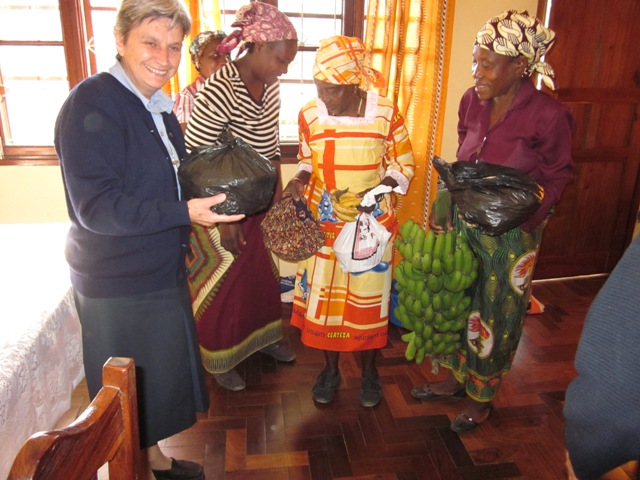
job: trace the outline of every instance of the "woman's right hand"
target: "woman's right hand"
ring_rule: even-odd
[[[436,220],[436,215],[433,209],[429,216],[429,227],[436,235],[444,233],[454,230],[454,226],[451,220],[451,217],[449,217],[447,223],[446,228],[439,224]]]
[[[222,193],[210,197],[202,198],[194,198],[188,201],[187,202],[189,217],[191,222],[206,227],[210,227],[218,223],[236,222],[244,218],[245,214],[233,215],[224,215],[215,213],[210,209],[215,205],[220,204],[226,200],[226,194]]]
[[[246,242],[243,231],[239,223],[227,223],[218,225],[221,244],[223,248],[235,255],[239,255],[246,244]]]
[[[299,171],[287,184],[283,190],[283,196],[291,195],[295,202],[300,199],[304,196],[304,192],[307,184],[310,178],[310,173],[306,171]]]
[[[289,181],[283,190],[283,196],[292,196],[293,200],[299,200],[303,196],[304,192],[304,184],[298,179],[294,177],[294,178]]]

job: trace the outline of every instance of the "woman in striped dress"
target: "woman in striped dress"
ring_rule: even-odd
[[[303,344],[325,351],[326,365],[312,390],[315,402],[328,403],[332,401],[341,380],[338,364],[339,352],[362,351],[361,405],[372,408],[382,400],[382,392],[375,364],[376,351],[387,344],[388,313],[391,284],[391,265],[392,239],[388,243],[382,263],[370,270],[357,274],[343,272],[333,251],[333,243],[347,221],[353,221],[359,212],[356,207],[366,192],[381,185],[404,195],[414,172],[413,152],[403,118],[393,102],[373,92],[361,89],[359,85],[370,82],[377,86],[382,80],[380,73],[363,66],[364,47],[359,39],[341,36],[321,40],[313,71],[318,97],[305,105],[299,115],[300,146],[298,171],[284,191],[297,199],[303,195],[325,233],[325,244],[314,256],[298,264],[295,286],[295,295],[291,323],[300,329]],[[397,224],[390,196],[386,194],[378,196],[376,206],[369,209],[378,222],[392,232],[396,230]]]
[[[231,390],[239,390],[245,387],[245,382],[235,370],[236,366],[254,352],[261,351],[281,361],[292,361],[296,355],[285,345],[280,343],[282,331],[279,273],[264,243],[260,226],[264,212],[233,224],[228,224],[228,228],[200,230],[200,236],[208,235],[206,240],[193,245],[190,261],[190,276],[200,348],[206,370],[213,374],[220,385]],[[240,46],[239,56],[212,75],[199,93],[186,132],[187,149],[215,143],[225,128],[252,146],[256,151],[272,161],[279,173],[279,115],[280,101],[278,77],[287,72],[287,67],[297,54],[297,34],[289,19],[272,5],[256,2],[239,9],[233,28],[238,27],[217,48],[225,54]]]

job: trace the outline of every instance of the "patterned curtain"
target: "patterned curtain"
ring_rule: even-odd
[[[410,218],[426,227],[428,222],[428,210],[435,196],[437,177],[431,164],[431,158],[441,147],[448,62],[453,23],[454,0],[369,0],[364,43],[368,51],[366,60],[369,66],[380,71],[387,80],[386,89],[380,93],[396,101],[405,118],[412,143],[416,162],[416,175],[406,196],[399,198],[398,212],[400,224]]]

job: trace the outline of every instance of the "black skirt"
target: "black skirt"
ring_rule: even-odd
[[[207,410],[209,402],[209,396],[205,381],[188,290],[185,286],[136,296],[113,298],[88,298],[75,291],[75,300],[82,328],[84,368],[91,399],[95,396],[102,385],[102,367],[110,356],[133,357],[136,366],[137,392],[139,415],[141,448],[146,448],[188,428],[196,422],[196,412]]]

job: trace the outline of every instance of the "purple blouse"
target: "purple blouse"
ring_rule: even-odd
[[[480,101],[473,87],[467,90],[463,96],[459,105],[458,142],[457,160],[474,162],[478,160],[515,168],[525,172],[544,188],[544,198],[541,206],[531,218],[521,225],[522,230],[530,232],[544,220],[552,206],[557,203],[565,187],[573,178],[573,171],[571,151],[574,120],[569,110],[559,102],[543,92],[536,89],[529,78],[523,78],[521,87],[507,113],[490,130],[489,125],[491,108],[489,101]]]

